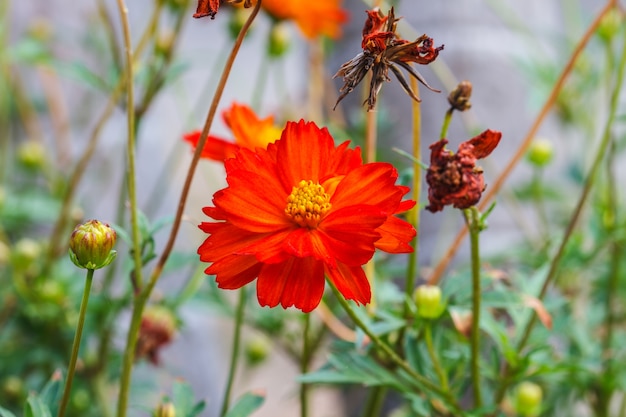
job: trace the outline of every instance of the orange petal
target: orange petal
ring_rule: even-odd
[[[200,156],[202,158],[219,161],[223,161],[227,158],[233,157],[239,148],[239,146],[218,137],[213,136],[209,136],[206,141]],[[183,136],[184,140],[190,143],[195,150],[200,139],[201,131],[194,131]]]
[[[377,229],[381,236],[381,238],[375,244],[377,248],[389,253],[409,253],[413,251],[413,248],[408,244],[416,235],[416,231],[413,226],[405,221],[394,216],[389,216],[384,224]]]
[[[490,154],[496,147],[501,139],[502,133],[498,131],[486,130],[477,136],[467,141],[466,143],[473,145],[473,155],[478,159],[484,158]]]
[[[281,137],[281,129],[275,125],[271,116],[264,119],[260,119],[249,106],[236,103],[233,103],[232,106],[223,113],[224,120],[234,134],[236,144],[253,150],[258,147],[265,149],[269,143],[272,143]]]
[[[257,261],[254,256],[248,256],[232,255],[214,263],[204,271],[206,274],[211,275],[215,274],[218,287],[224,289],[235,289],[240,288],[254,280],[258,275],[263,265]]]
[[[326,268],[326,273],[342,295],[349,300],[353,300],[358,304],[366,304],[370,302],[371,298],[371,291],[369,283],[365,274],[363,271],[361,266],[350,267],[339,263],[337,268]]]
[[[319,304],[324,290],[324,269],[322,263],[311,258],[291,258],[284,263],[264,265],[259,275],[257,283],[257,298],[262,306],[274,307],[280,303],[285,308],[294,306],[304,312],[310,312]]]

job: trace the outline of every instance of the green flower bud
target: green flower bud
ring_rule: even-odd
[[[261,336],[257,336],[252,339],[246,343],[245,348],[245,354],[247,361],[250,365],[257,365],[261,363],[265,360],[269,353],[271,348],[270,344],[266,337]]]
[[[31,267],[36,260],[41,255],[42,249],[40,244],[34,240],[29,238],[23,238],[16,243],[12,251],[11,260],[14,268],[21,270],[26,270]]]
[[[0,266],[8,264],[10,260],[11,256],[11,251],[8,245],[2,241],[0,239]]]
[[[618,33],[620,28],[622,24],[622,17],[620,12],[617,8],[613,8],[610,12],[605,15],[599,25],[596,33],[600,38],[603,41],[607,43]]]
[[[166,401],[159,404],[154,414],[154,417],[175,417],[176,415],[176,411],[174,406],[173,403],[169,402],[170,401]]]
[[[277,22],[273,25],[269,35],[268,48],[268,52],[269,56],[273,58],[277,58],[281,56],[289,49],[290,45],[290,34],[288,28],[286,24],[282,22]]]
[[[441,290],[438,286],[422,285],[417,287],[414,293],[414,299],[418,309],[417,313],[419,317],[429,319],[436,319],[442,314],[445,309],[445,303],[442,303],[442,295]]]
[[[529,162],[533,165],[537,167],[542,167],[547,165],[552,159],[554,155],[554,151],[553,146],[551,142],[545,139],[535,139],[531,144],[527,152],[526,157]]]
[[[171,54],[174,43],[175,38],[175,34],[171,31],[165,31],[159,35],[155,43],[155,53],[162,56],[166,57]]]
[[[232,39],[236,39],[245,23],[246,22],[250,12],[245,10],[242,8],[235,7],[232,11],[230,15],[230,19],[228,23],[228,27],[230,35],[231,35]],[[250,31],[247,32],[250,33]]]
[[[75,265],[81,268],[88,269],[98,269],[107,266],[112,262],[116,255],[116,251],[112,250],[116,240],[116,232],[107,224],[102,223],[97,220],[90,220],[85,223],[80,225],[75,228],[71,236],[69,254],[70,258]]]
[[[2,385],[2,393],[4,398],[10,400],[16,400],[20,398],[24,393],[25,389],[24,384],[20,378],[14,375],[12,375],[3,380]]]
[[[524,417],[535,417],[539,415],[541,411],[542,395],[542,388],[538,385],[534,383],[526,381],[518,385],[515,394],[515,409],[518,414]]]
[[[42,168],[46,162],[46,149],[39,141],[29,140],[20,145],[17,151],[18,161],[25,167],[33,170]]]

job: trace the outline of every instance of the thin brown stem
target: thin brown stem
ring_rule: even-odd
[[[609,0],[601,11],[587,29],[579,41],[550,93],[549,96],[517,150],[493,184],[490,184],[478,207],[481,211],[488,205],[525,154],[528,147],[531,143],[541,125],[547,116],[551,108],[554,104],[568,77],[572,71],[577,60],[589,42],[602,20],[616,4],[616,0]],[[468,231],[467,227],[463,227],[457,234],[444,255],[434,269],[428,280],[429,284],[434,285],[438,283],[447,267],[455,255]]]

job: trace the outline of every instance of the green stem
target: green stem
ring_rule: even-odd
[[[430,358],[436,373],[437,373],[441,386],[444,391],[448,391],[449,389],[448,380],[446,375],[441,366],[438,356],[434,347],[432,335],[432,321],[427,319],[424,330],[424,335],[425,341]]]
[[[302,340],[302,354],[300,360],[300,371],[302,375],[306,374],[308,371],[311,355],[310,342],[310,314],[305,314],[304,321],[305,319]],[[309,384],[301,383],[300,386],[300,393],[301,417],[307,417],[309,408]]]
[[[84,323],[86,315],[86,311],[92,282],[94,273],[94,269],[88,269],[86,279],[84,290],[79,312],[79,319],[77,325],[73,343],[70,361],[68,368],[64,389],[58,412],[58,417],[63,417],[68,403],[76,365]]]
[[[581,194],[561,240],[560,244],[554,257],[551,262],[550,266],[538,297],[541,301],[545,295],[550,284],[556,275],[559,263],[565,252],[565,248],[576,225],[591,189],[594,184],[597,173],[601,165],[610,143],[611,143],[611,131],[615,120],[619,102],[619,98],[623,83],[624,74],[626,67],[626,40],[623,44],[620,62],[617,71],[617,77],[611,95],[608,117],[603,132],[602,139],[583,187]],[[517,345],[517,352],[521,352],[527,344],[532,329],[537,318],[533,310],[531,316],[524,328],[522,335]],[[506,368],[502,383],[500,385],[495,397],[497,403],[501,402],[503,398],[510,381],[509,377],[513,370],[510,368]],[[600,19],[615,2],[609,1],[603,11],[596,20]]]
[[[135,135],[136,131],[135,126],[134,92],[133,65],[133,55],[130,34],[130,27],[128,19],[128,10],[125,4],[124,0],[117,0],[118,8],[123,31],[126,66],[125,69],[126,91],[127,95],[126,99],[127,127],[127,170],[128,194],[130,207],[131,223],[132,249],[134,265],[134,280],[138,288],[142,288],[141,235],[140,237],[136,192],[136,173],[135,162],[136,158]]]
[[[413,168],[413,176],[412,199],[416,202],[416,206],[411,209],[408,214],[408,220],[414,227],[419,237],[419,204],[421,192],[421,168],[418,162],[421,160],[421,104],[412,99],[412,116],[413,124],[412,128]],[[411,299],[414,290],[418,259],[419,244],[417,238],[412,241],[413,250],[409,255],[407,271],[405,282],[405,296],[406,300]],[[411,87],[419,97],[419,84],[415,78],[411,76]],[[404,317],[409,319],[410,315],[409,304],[405,300],[404,307]]]
[[[471,376],[474,399],[474,406],[478,408],[482,406],[482,401],[479,364],[480,360],[480,302],[481,298],[480,279],[480,259],[479,246],[480,222],[480,215],[476,207],[472,207],[463,211],[469,232],[470,236],[471,254],[472,286],[472,322],[470,339],[471,347]]]
[[[446,138],[448,131],[449,126],[451,121],[453,112],[454,112],[454,108],[450,107],[447,111],[444,118],[440,134],[440,139]]]
[[[449,393],[444,391],[434,383],[418,373],[404,360],[386,343],[375,334],[372,331],[359,317],[352,308],[348,302],[340,293],[332,281],[328,280],[330,286],[338,301],[356,326],[362,329],[369,338],[377,347],[383,351],[392,362],[408,374],[415,381],[417,386],[421,389],[426,389],[435,394],[441,397],[446,401],[448,405],[456,411],[460,411],[460,408],[456,401]]]
[[[375,417],[379,416],[382,408],[387,391],[387,388],[382,386],[377,386],[370,389],[369,395],[366,403],[363,409],[363,417]]]
[[[239,357],[241,331],[244,318],[244,311],[246,300],[246,292],[244,287],[239,290],[239,298],[235,318],[235,325],[233,339],[233,344],[231,352],[231,358],[227,380],[226,387],[224,394],[220,416],[223,417],[227,414],[235,375]]]

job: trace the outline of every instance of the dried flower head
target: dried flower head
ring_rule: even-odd
[[[429,205],[425,208],[432,212],[442,211],[445,205],[452,205],[456,208],[463,209],[471,207],[479,201],[485,187],[482,168],[476,166],[476,161],[489,155],[498,144],[501,138],[501,132],[487,130],[479,135],[461,144],[456,154],[446,149],[447,139],[442,139],[430,145],[431,153],[430,165],[426,177],[429,188]]]
[[[440,92],[429,86],[421,74],[412,67],[411,62],[425,65],[435,60],[444,46],[433,47],[433,39],[424,34],[412,42],[399,37],[396,32],[397,20],[394,15],[394,11],[392,7],[386,17],[377,9],[366,11],[367,17],[362,33],[362,52],[349,61],[342,65],[333,78],[342,76],[344,83],[340,90],[340,95],[335,106],[359,84],[370,70],[372,71],[369,96],[364,103],[368,103],[368,110],[372,110],[376,104],[377,95],[383,83],[391,80],[388,74],[390,69],[409,96],[419,102],[420,100],[412,89],[399,67],[403,68],[413,77],[432,91]]]
[[[195,18],[199,18],[209,16],[214,19],[217,12],[221,4],[225,2],[236,4],[244,3],[244,7],[249,8],[252,4],[252,0],[198,0],[197,8],[196,13],[192,16]]]
[[[142,316],[140,328],[136,348],[136,358],[147,358],[153,365],[159,365],[159,351],[173,340],[177,327],[176,319],[170,310],[164,307],[155,305],[147,307]]]
[[[465,111],[471,108],[470,100],[472,92],[472,86],[471,82],[467,81],[462,81],[451,91],[448,97],[448,101],[451,107],[456,110],[461,111]]]

